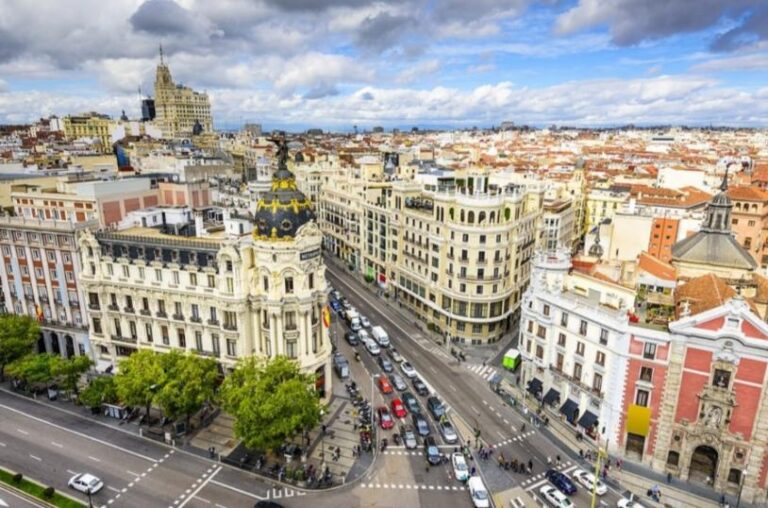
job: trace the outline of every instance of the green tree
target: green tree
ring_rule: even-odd
[[[7,374],[22,381],[26,384],[28,389],[34,390],[48,387],[55,378],[54,372],[58,363],[62,361],[61,357],[45,353],[46,354],[28,354],[27,356],[18,359],[7,365]]]
[[[65,359],[61,359],[53,364],[52,372],[55,377],[59,378],[64,389],[75,392],[76,397],[79,393],[79,383],[80,379],[90,368],[94,363],[88,356],[75,356]]]
[[[38,323],[28,316],[10,315],[2,315],[0,318],[0,381],[4,381],[5,369],[6,365],[27,355],[33,351],[35,343],[38,339],[40,333]]]
[[[115,383],[118,396],[123,403],[130,406],[141,406],[145,407],[148,425],[150,421],[150,409],[156,393],[163,385],[165,381],[165,373],[160,355],[151,350],[144,349],[136,352],[120,362],[119,371],[115,378]]]
[[[104,403],[110,404],[118,401],[118,398],[114,376],[101,376],[92,380],[86,388],[80,393],[79,398],[80,402],[87,407],[94,408],[98,408]]]
[[[167,382],[156,393],[155,401],[162,409],[166,416],[175,420],[182,417],[186,418],[188,428],[191,416],[205,404],[214,398],[217,379],[219,375],[216,361],[212,359],[198,356],[194,354],[182,354],[174,352],[162,356]]]
[[[258,359],[250,357],[241,360],[232,374],[226,377],[219,392],[223,409],[235,417],[234,431],[248,448],[265,450],[277,448],[288,438],[301,431],[312,428],[319,423],[323,408],[319,396],[314,388],[314,376],[302,373],[296,362],[282,356],[270,360]]]

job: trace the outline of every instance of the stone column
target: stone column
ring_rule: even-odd
[[[651,468],[658,472],[665,472],[667,456],[672,437],[672,431],[675,423],[674,419],[681,390],[681,383],[685,349],[684,344],[674,339],[674,335],[670,345],[669,356],[669,366],[660,405],[660,413],[657,418],[656,427],[656,439],[653,456],[649,457]],[[681,479],[687,479],[688,469],[690,462],[690,454],[684,453],[685,447],[680,452],[679,470]],[[694,396],[697,394],[686,394],[683,396]]]

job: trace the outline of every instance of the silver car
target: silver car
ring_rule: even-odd
[[[393,373],[388,376],[394,388],[398,391],[404,391],[408,388],[403,378],[398,374]]]
[[[360,324],[361,324],[363,328],[370,328],[371,326],[371,324],[368,318],[364,316],[361,315],[360,318]]]
[[[445,421],[439,424],[439,430],[443,438],[446,443],[451,444],[458,442],[458,437],[451,423],[447,421]]]
[[[403,361],[400,365],[402,371],[405,376],[409,378],[413,378],[417,376],[417,372],[416,371],[411,364],[407,361]]]

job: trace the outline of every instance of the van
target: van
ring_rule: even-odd
[[[371,328],[371,333],[373,337],[381,347],[390,347],[390,341],[388,336],[385,330],[380,326],[375,326]]]
[[[334,354],[333,360],[334,368],[336,372],[340,379],[347,379],[349,376],[349,367],[347,359],[343,355],[339,354]]]
[[[513,348],[508,350],[505,354],[503,358],[502,364],[505,369],[511,371],[515,371],[519,366],[521,362],[521,355],[519,350]]]

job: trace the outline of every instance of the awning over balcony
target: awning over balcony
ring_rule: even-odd
[[[542,382],[538,378],[533,378],[528,382],[528,386],[527,388],[530,393],[536,396],[542,392],[543,386]]]
[[[570,423],[574,423],[578,412],[578,403],[569,399],[561,406],[560,411],[563,415],[564,414]]]
[[[630,405],[627,412],[627,423],[626,427],[628,433],[640,436],[647,436],[649,432],[651,416],[651,408],[635,405]]]
[[[597,425],[598,419],[596,415],[589,411],[585,411],[579,420],[577,424],[585,429],[589,429],[593,428],[596,423]]]
[[[560,392],[554,388],[550,388],[546,394],[543,399],[543,403],[553,405],[559,403],[560,399]]]

